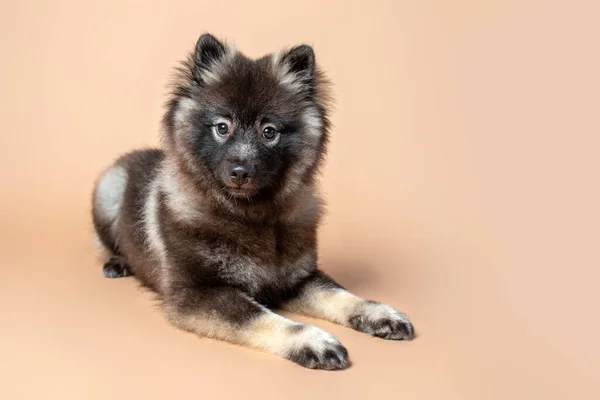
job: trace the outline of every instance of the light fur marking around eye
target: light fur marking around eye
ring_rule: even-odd
[[[269,147],[273,147],[275,146],[279,143],[281,135],[278,131],[273,139],[265,141],[265,145]]]
[[[233,129],[233,123],[230,121],[224,118],[219,118],[215,120],[211,129],[213,136],[218,143],[222,144],[226,142],[229,136],[230,136]],[[224,135],[220,135],[217,130],[217,126],[220,124],[226,124],[228,128],[228,134]]]

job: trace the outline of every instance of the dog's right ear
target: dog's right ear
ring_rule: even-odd
[[[235,51],[221,42],[209,33],[201,35],[196,44],[193,57],[194,65],[194,79],[200,84],[205,84],[214,82],[219,80],[219,69],[225,62],[228,56]]]
[[[273,55],[273,63],[276,74],[283,85],[292,90],[299,93],[303,92],[308,94],[313,86],[316,66],[315,59],[315,54],[312,46],[305,45],[299,45],[287,50],[283,50]]]

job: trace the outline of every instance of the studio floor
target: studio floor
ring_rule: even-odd
[[[382,256],[354,252],[351,257],[340,261],[337,250],[323,253],[324,268],[349,288],[361,295],[386,302],[409,314],[417,329],[417,338],[411,342],[383,341],[327,322],[292,316],[300,321],[311,322],[334,334],[348,348],[353,365],[348,370],[332,372],[308,370],[274,356],[181,332],[169,325],[151,294],[138,287],[133,278],[105,279],[89,240],[89,222],[82,213],[78,219],[6,217],[2,235],[3,268],[0,295],[0,314],[2,318],[2,339],[0,343],[2,384],[0,391],[3,399],[121,399],[132,398],[159,399],[194,396],[214,399],[317,398],[342,397],[352,399],[382,397],[414,399],[499,399],[503,398],[536,399],[567,398],[592,399],[595,389],[592,364],[594,348],[587,353],[574,325],[564,320],[552,322],[543,331],[521,312],[523,304],[510,303],[510,291],[504,291],[496,279],[469,268],[455,270],[451,277],[418,259],[401,257],[395,249]],[[469,265],[471,255],[457,261]],[[395,256],[398,273],[389,262]],[[25,232],[18,227],[29,226]]]

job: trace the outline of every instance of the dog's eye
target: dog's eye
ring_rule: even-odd
[[[228,134],[229,132],[229,126],[225,123],[220,123],[216,125],[216,130],[219,135],[224,136]]]
[[[277,133],[277,132],[275,129],[275,128],[269,126],[264,128],[262,134],[264,135],[262,136],[269,140],[270,140],[274,139]]]

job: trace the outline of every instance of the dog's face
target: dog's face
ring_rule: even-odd
[[[314,174],[325,150],[327,127],[325,82],[317,70],[313,50],[308,46],[300,46],[255,60],[249,58],[220,42],[211,35],[205,34],[199,40],[176,87],[165,120],[166,131],[170,150],[181,160],[188,170],[206,185],[230,198],[240,199],[269,198],[283,191],[293,192],[307,182]]]

